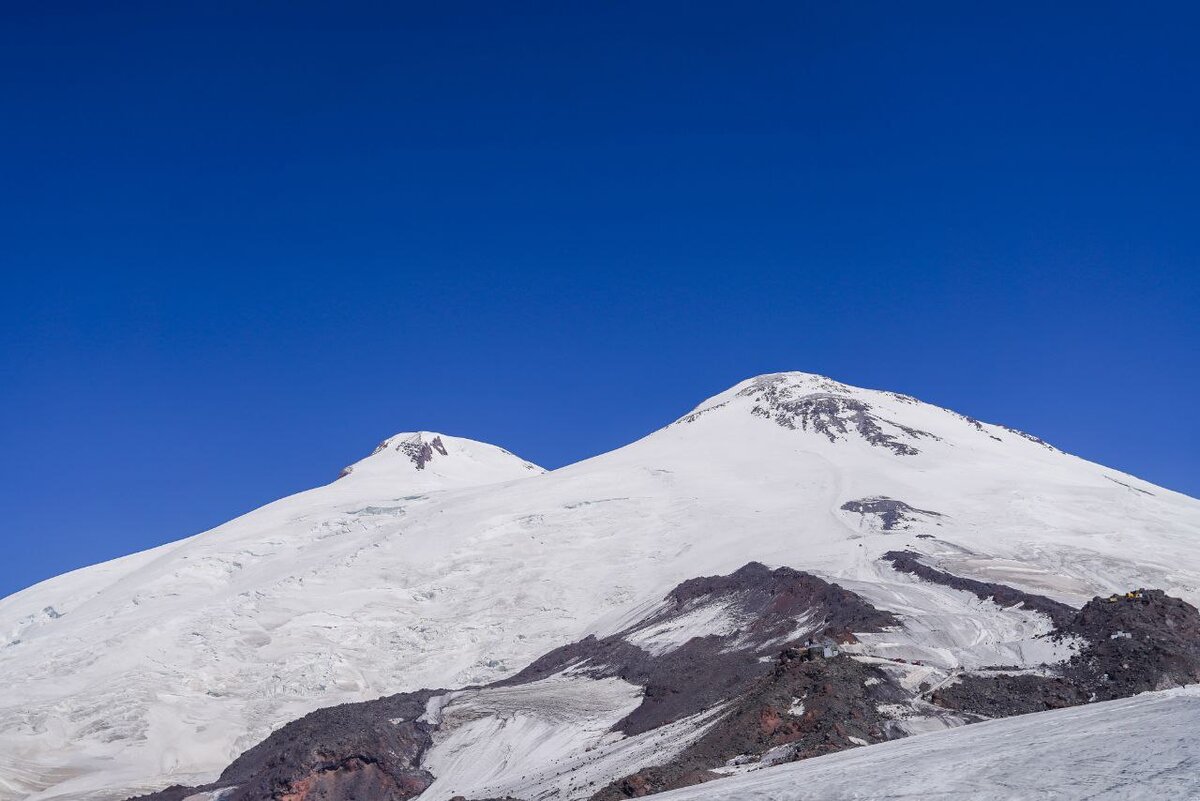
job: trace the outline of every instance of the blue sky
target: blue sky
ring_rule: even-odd
[[[427,428],[494,442],[551,468],[613,448],[660,427],[701,400],[752,374],[795,368],[898,391],[1035,433],[1072,452],[1200,496],[1200,358],[1200,52],[1193,46],[1198,15],[1186,3],[1136,9],[1132,4],[634,3],[573,3],[213,4],[185,12],[176,4],[7,5],[0,14],[0,245],[5,287],[0,296],[1,595],[64,571],[195,533],[280,496],[327,481],[392,432]]]

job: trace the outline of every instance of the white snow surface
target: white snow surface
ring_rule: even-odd
[[[437,779],[420,797],[425,801],[445,801],[459,795],[475,798],[515,797],[535,801],[548,798],[586,798],[616,777],[670,759],[701,735],[717,709],[630,738],[612,730],[616,723],[639,706],[643,689],[615,678],[596,680],[581,676],[559,675],[532,684],[459,692],[442,708],[442,725],[422,763]]]
[[[1195,801],[1200,798],[1200,739],[1194,735],[1200,725],[1200,685],[1130,698],[979,723],[766,768],[654,796],[662,801],[962,801],[1163,801]]]
[[[624,448],[548,473],[494,446],[442,435],[444,447],[419,471],[399,444],[434,433],[399,434],[337,482],[277,501],[200,535],[52,579],[0,601],[0,801],[120,798],[172,784],[209,782],[236,756],[282,724],[316,708],[418,688],[480,684],[510,675],[538,656],[587,634],[612,632],[688,578],[729,573],[751,560],[814,572],[900,614],[906,628],[865,638],[858,654],[871,658],[920,658],[934,682],[962,667],[1046,661],[1045,620],[1023,609],[1003,609],[963,592],[922,584],[878,561],[887,550],[912,547],[931,564],[962,575],[1000,581],[1078,605],[1095,595],[1149,585],[1200,602],[1200,502],[1046,446],[1011,431],[893,393],[860,389],[801,372],[752,378],[707,401],[677,422]],[[791,429],[760,413],[766,403],[815,395],[866,403],[883,431],[919,452],[906,456],[872,443],[851,428],[832,436],[799,424]],[[839,510],[847,500],[886,496],[939,514],[900,532],[864,531]],[[657,647],[672,648],[687,631],[655,633]],[[534,733],[544,722],[531,718],[520,726]],[[571,725],[595,734],[583,718]]]

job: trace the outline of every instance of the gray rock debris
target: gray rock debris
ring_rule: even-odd
[[[845,502],[840,508],[845,511],[874,516],[879,521],[881,530],[888,531],[909,528],[912,523],[920,522],[920,517],[942,517],[940,513],[934,511],[915,508],[904,502],[884,496],[877,496]]]
[[[754,400],[753,414],[772,420],[784,428],[811,431],[824,435],[833,443],[854,432],[873,446],[885,448],[898,455],[916,455],[920,450],[900,438],[915,440],[923,438],[940,439],[933,434],[882,418],[875,414],[872,406],[864,401],[835,392],[812,392],[796,395],[796,387],[790,386],[784,378],[773,377],[753,383],[738,394]]]
[[[427,442],[421,436],[400,442],[396,447],[396,450],[405,453],[411,460],[418,470],[424,469],[425,465],[433,459],[435,451],[446,457],[448,453],[439,435]]]

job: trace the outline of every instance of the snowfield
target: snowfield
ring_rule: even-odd
[[[617,679],[591,680],[558,676],[529,685],[466,692],[453,699],[444,710],[446,730],[440,732],[422,765],[438,778],[420,797],[429,801],[445,801],[461,794],[473,798],[530,798],[548,796],[571,797],[589,794],[616,776],[656,763],[678,752],[700,735],[712,715],[702,715],[628,738],[612,733],[613,725],[639,705],[642,689]]]
[[[396,435],[334,483],[283,499],[200,535],[52,579],[0,602],[0,800],[119,799],[176,783],[201,784],[277,727],[318,707],[425,687],[462,687],[510,676],[534,658],[586,635],[618,632],[686,578],[730,573],[751,560],[803,570],[833,580],[904,619],[905,630],[863,638],[860,657],[920,659],[911,681],[945,681],[957,668],[1006,663],[1030,668],[1055,657],[1044,619],[1022,608],[1004,609],[962,591],[921,583],[879,561],[886,551],[909,547],[956,574],[1002,582],[1079,606],[1095,595],[1149,586],[1200,603],[1200,502],[1061,452],[1022,434],[892,393],[854,388],[808,373],[787,373],[750,379],[707,401],[672,425],[621,449],[549,473],[490,444],[425,432]],[[457,722],[431,759],[461,786],[434,785],[429,798],[473,786],[578,798],[582,791],[518,779],[462,758],[467,740],[485,738],[496,760],[529,753],[526,776],[566,756],[553,750],[562,738],[592,743],[635,699],[615,684],[594,700],[574,698],[566,685],[560,708],[518,710],[494,691],[451,700],[442,712]],[[963,742],[1024,722],[1011,720],[869,749],[877,753]],[[704,628],[737,624],[718,615],[699,616],[681,628],[640,632],[648,647],[668,650]],[[846,502],[892,498],[922,512],[892,530],[879,515],[845,511]],[[1145,716],[1194,714],[1194,694],[1124,703]],[[513,725],[502,738],[471,717],[473,707],[508,704]],[[1099,706],[1061,712],[1063,721],[1087,721]],[[947,753],[947,759],[985,758],[977,746]],[[819,760],[864,760],[856,751]],[[681,726],[680,738],[704,723],[693,720]],[[808,763],[769,772],[808,770]]]
[[[1132,698],[1003,719],[836,753],[656,795],[663,801],[932,801],[1163,801],[1195,801],[1200,798],[1200,739],[1194,735],[1200,725],[1200,686],[1142,695]]]

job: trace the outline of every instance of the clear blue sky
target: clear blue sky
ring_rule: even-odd
[[[176,3],[5,4],[0,21],[0,448],[0,595],[63,571],[196,533],[274,498],[327,481],[396,430],[432,429],[494,442],[551,468],[616,447],[661,426],[709,395],[753,374],[794,368],[897,391],[1036,433],[1068,450],[1200,496],[1200,52],[1193,4],[847,3],[216,3],[183,12]]]

